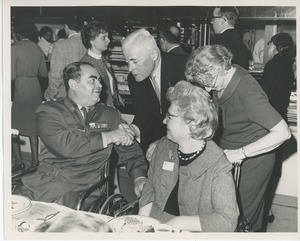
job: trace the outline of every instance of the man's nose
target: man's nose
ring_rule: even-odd
[[[133,68],[132,64],[129,62],[128,61],[128,66],[129,72],[132,72]]]
[[[99,81],[95,81],[95,86],[98,87],[102,88],[102,84],[100,83],[100,79],[97,80]]]
[[[167,124],[167,118],[166,116],[163,120],[163,124]]]

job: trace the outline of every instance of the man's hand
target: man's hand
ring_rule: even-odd
[[[146,153],[146,159],[149,161],[151,161],[153,153],[154,150],[158,142],[159,141],[156,141],[150,144],[148,149]]]
[[[113,143],[117,145],[121,144],[125,146],[129,146],[133,144],[134,137],[130,132],[120,129],[116,129],[116,130],[105,133],[107,140],[107,144],[109,144]]]
[[[137,178],[134,182],[134,191],[137,197],[140,197],[145,183],[146,181],[146,177],[141,177]]]

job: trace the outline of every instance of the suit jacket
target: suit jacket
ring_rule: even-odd
[[[190,216],[199,215],[202,229],[203,232],[215,232],[234,231],[236,227],[239,213],[236,197],[235,187],[231,171],[233,166],[227,159],[223,151],[212,141],[208,141],[201,155],[188,165],[179,167],[179,161],[177,151],[177,145],[164,137],[159,142],[154,152],[148,173],[148,178],[145,184],[139,203],[141,207],[153,202],[150,216],[160,221],[165,221],[166,215],[164,209],[167,201],[179,178],[178,195],[178,200],[180,215],[185,216]],[[173,163],[173,170],[162,167],[166,162]]]
[[[76,33],[65,40],[59,41],[54,43],[50,61],[49,81],[49,85],[44,95],[45,99],[61,98],[66,96],[66,92],[64,83],[63,78],[63,69],[69,64],[76,61],[79,61],[86,52],[86,48],[83,46],[81,38],[80,33]]]
[[[233,55],[232,63],[238,64],[239,65],[247,70],[249,69],[249,64],[250,56],[251,56],[250,52],[241,38],[235,29],[229,29],[227,30],[221,34],[217,34],[212,36],[211,40],[211,44],[217,44],[225,46],[226,48],[232,52],[234,56]]]
[[[178,46],[174,48],[167,53],[169,54],[173,54],[178,55],[189,56],[189,54],[180,46]]]
[[[101,132],[107,132],[117,129],[121,119],[120,112],[113,108],[100,103],[91,108],[88,113],[85,122],[80,111],[75,103],[67,97],[64,99],[46,102],[37,108],[36,113],[39,133],[42,143],[39,159],[40,159],[40,165],[36,173],[23,178],[24,185],[30,189],[34,195],[34,200],[40,200],[48,202],[56,201],[67,192],[74,191],[79,193],[86,189],[100,180],[100,173],[104,165],[109,159],[113,146],[119,154],[119,161],[124,164],[130,176],[134,179],[142,176],[146,177],[147,167],[147,162],[138,143],[126,147],[109,144],[106,148],[103,144]]]
[[[162,122],[169,105],[165,97],[168,88],[175,85],[180,80],[185,80],[184,72],[187,59],[187,56],[162,53],[161,70],[161,112],[160,109],[160,104],[149,78],[147,78],[141,82],[137,82],[130,73],[128,77],[128,85],[132,97],[134,109],[134,115],[133,123],[139,127],[141,134],[141,146],[144,152],[146,152],[150,143],[159,139],[166,134],[166,130],[165,126]]]

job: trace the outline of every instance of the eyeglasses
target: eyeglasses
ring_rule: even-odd
[[[171,114],[168,112],[167,111],[166,115],[165,115],[167,120],[168,120],[172,119],[169,117],[179,117],[179,116]]]
[[[214,15],[210,17],[211,19],[222,18],[224,17],[222,16],[214,16]]]

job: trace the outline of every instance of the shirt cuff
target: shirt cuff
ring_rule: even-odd
[[[137,178],[134,180],[134,184],[137,180],[144,178],[146,179],[146,177],[142,176]]]
[[[102,137],[103,144],[103,148],[107,148],[108,144],[107,146],[107,139],[105,133],[101,133]]]

